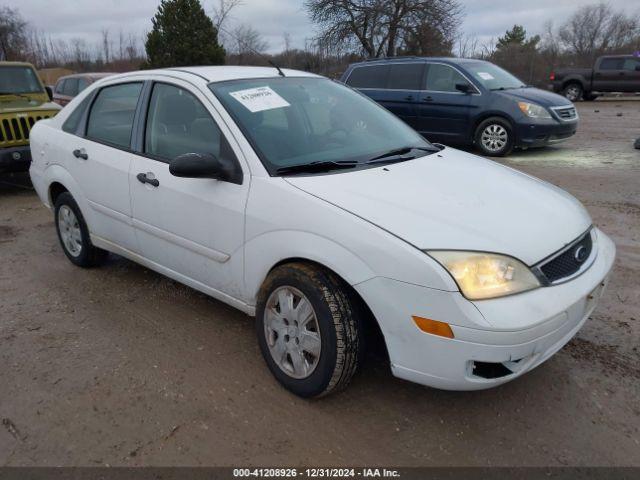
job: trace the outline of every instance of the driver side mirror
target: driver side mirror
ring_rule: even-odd
[[[45,90],[47,94],[50,101],[54,100],[53,99],[53,91],[51,87],[47,85],[46,87],[45,85]]]
[[[170,173],[176,177],[189,178],[206,178],[238,184],[242,184],[243,177],[241,169],[237,163],[224,158],[219,158],[214,155],[206,153],[187,153],[179,156],[170,162],[169,169]]]
[[[472,92],[472,88],[470,84],[466,83],[456,83],[455,85],[455,89],[463,93],[468,94]]]

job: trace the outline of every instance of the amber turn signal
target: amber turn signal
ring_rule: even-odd
[[[449,324],[421,317],[416,316],[412,316],[413,321],[414,321],[418,328],[424,332],[443,337],[450,338],[454,338],[453,332]]]

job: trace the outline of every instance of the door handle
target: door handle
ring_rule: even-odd
[[[422,102],[431,102],[433,101],[433,97],[429,96],[422,98]]]
[[[146,173],[139,173],[137,176],[138,181],[139,181],[144,184],[148,184],[154,187],[158,187],[160,183],[157,179],[153,178],[148,178]]]
[[[85,160],[88,160],[89,157],[84,148],[80,148],[82,149],[77,149],[73,151],[73,155],[77,158]]]
[[[404,97],[404,100],[408,101],[412,101],[413,99],[413,95],[406,95],[408,96]]]

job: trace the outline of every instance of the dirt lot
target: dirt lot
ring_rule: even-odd
[[[597,224],[614,238],[619,252],[610,288],[590,321],[572,342],[543,366],[506,386],[485,392],[453,393],[424,388],[392,378],[383,361],[372,357],[347,392],[319,401],[301,401],[280,388],[272,378],[259,353],[251,320],[239,312],[116,256],[102,269],[82,270],[71,266],[58,246],[51,215],[27,187],[0,184],[0,465],[385,465],[408,466],[447,465],[640,465],[640,151],[632,149],[632,139],[640,135],[640,101],[600,101],[580,104],[581,125],[578,136],[562,146],[515,154],[505,163],[563,187],[583,201]]]

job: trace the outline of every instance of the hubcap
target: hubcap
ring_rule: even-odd
[[[68,206],[64,205],[59,209],[58,216],[58,225],[62,242],[64,247],[71,256],[78,257],[82,250],[82,239],[81,230],[76,215]]]
[[[578,99],[579,91],[580,90],[576,87],[575,86],[567,88],[566,93],[565,95],[568,100],[574,101]]]
[[[508,134],[505,128],[498,124],[490,124],[483,130],[481,140],[484,147],[491,152],[497,152],[503,149],[507,143],[508,139]]]
[[[303,293],[293,287],[283,286],[272,292],[267,301],[264,314],[264,327],[266,340],[271,356],[280,369],[289,376],[296,379],[304,379],[312,374],[318,363],[321,351],[321,339],[316,314],[310,302]]]

